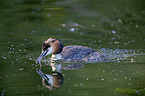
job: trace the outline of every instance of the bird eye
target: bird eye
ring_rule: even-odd
[[[42,43],[42,50],[45,50],[49,48],[50,46],[50,45],[46,43]]]

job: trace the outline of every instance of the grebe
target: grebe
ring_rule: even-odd
[[[100,53],[96,52],[95,49],[90,48],[78,45],[73,45],[67,46],[63,48],[63,45],[61,41],[57,39],[50,38],[46,41],[44,41],[44,43],[42,45],[42,52],[39,57],[36,61],[36,63],[37,63],[41,64],[40,60],[44,57],[48,55],[52,54],[51,58],[58,60],[60,59],[72,61],[78,61],[93,62],[108,62],[109,60],[110,59],[104,56]]]

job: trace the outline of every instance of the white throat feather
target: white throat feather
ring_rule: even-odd
[[[61,54],[52,54],[51,59],[54,60],[58,60],[62,59],[62,58]]]

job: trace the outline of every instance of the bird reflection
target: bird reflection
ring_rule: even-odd
[[[48,74],[43,73],[41,70],[42,65],[41,67],[40,65],[40,68],[35,71],[42,77],[42,82],[43,88],[46,87],[44,88],[49,88],[51,90],[57,88],[58,88],[63,85],[64,81],[64,76],[62,74],[62,66],[61,61],[55,60],[53,60],[51,59],[49,64],[46,65],[50,65],[52,69],[52,70],[53,71]]]

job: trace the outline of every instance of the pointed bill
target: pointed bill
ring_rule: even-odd
[[[42,51],[42,52],[37,60],[36,61],[36,65],[37,63],[41,64],[40,60],[45,57],[48,51],[49,50],[44,50],[46,51]]]
[[[42,52],[37,60],[36,61],[36,65],[37,63],[41,64],[41,61],[40,63],[41,59],[50,54],[52,54],[53,50],[52,51],[52,47],[49,47],[49,48],[43,51]]]

